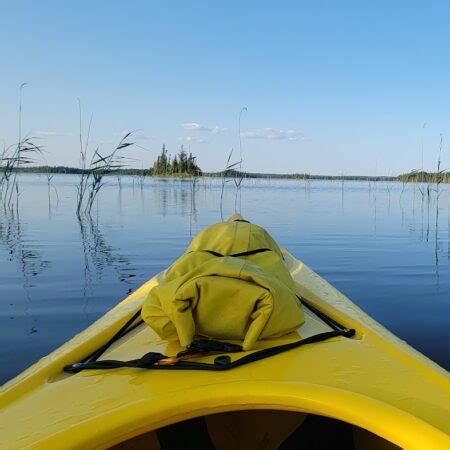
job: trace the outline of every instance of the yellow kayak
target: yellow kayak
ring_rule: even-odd
[[[151,289],[160,283],[162,274],[155,276],[90,327],[5,385],[0,392],[0,449],[174,449],[178,448],[255,449],[305,449],[331,448],[364,450],[405,448],[419,450],[450,449],[450,380],[447,372],[394,336],[304,264],[283,249],[284,260],[294,280],[297,293],[314,308],[344,326],[356,330],[353,337],[340,336],[294,349],[226,371],[179,370],[148,370],[130,367],[107,370],[86,370],[75,373],[64,372],[63,367],[80,360],[103,345],[141,308]],[[141,323],[107,349],[98,360],[133,360],[151,351],[173,356],[182,349],[179,344],[161,339],[148,325]],[[330,327],[314,309],[304,308],[304,322],[295,334],[302,339],[330,331]],[[292,342],[292,334],[280,338],[259,341],[256,350]],[[196,361],[212,362],[216,355],[198,356]],[[251,352],[229,354],[232,361]],[[335,443],[330,447],[327,439]]]

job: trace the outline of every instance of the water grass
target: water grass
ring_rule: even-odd
[[[77,186],[77,200],[76,213],[79,218],[82,212],[90,214],[95,200],[104,184],[104,176],[111,174],[124,167],[126,158],[120,154],[122,150],[135,144],[128,140],[134,132],[128,132],[122,137],[117,145],[108,153],[101,152],[99,146],[96,147],[88,164],[89,141],[92,128],[93,117],[91,115],[87,131],[86,137],[83,141],[82,114],[81,102],[78,98],[79,114],[79,146],[80,164],[81,172],[79,182]]]
[[[19,89],[18,135],[17,143],[9,146],[4,145],[0,158],[1,179],[0,186],[0,196],[5,206],[12,208],[15,199],[16,207],[18,207],[19,195],[20,195],[17,175],[21,168],[36,162],[36,155],[42,153],[43,147],[35,143],[37,139],[28,135],[23,137],[22,126],[22,92],[27,83],[22,83]]]
[[[439,200],[441,193],[440,189],[440,185],[443,181],[443,175],[445,171],[441,169],[442,159],[443,137],[441,133],[440,137],[439,150],[437,162],[435,184],[436,201],[435,220],[435,264],[437,271],[437,275],[439,275],[438,269],[439,267],[439,243],[438,239],[439,223]]]
[[[243,150],[242,143],[241,122],[243,113],[248,111],[247,107],[242,107],[239,113],[238,122],[238,127],[239,149],[239,175],[234,177],[234,181],[236,189],[235,198],[235,211],[241,213],[242,205],[242,197],[241,186],[244,179],[246,175],[242,168],[243,157],[242,148]],[[239,209],[238,206],[238,200],[239,202]]]
[[[223,203],[225,187],[226,183],[233,180],[236,187],[240,186],[240,182],[242,183],[242,177],[240,172],[236,171],[236,167],[241,166],[241,161],[231,162],[231,160],[233,153],[233,148],[230,152],[228,155],[225,167],[221,174],[221,184],[220,207],[220,212],[222,221],[224,220],[223,209]],[[240,177],[241,181],[237,183],[235,180],[236,177]]]

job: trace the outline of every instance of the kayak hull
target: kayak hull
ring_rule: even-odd
[[[422,450],[450,448],[450,380],[447,372],[397,338],[368,316],[347,298],[301,262],[285,251],[285,259],[299,294],[325,313],[345,326],[357,330],[354,338],[339,337],[286,352],[271,358],[225,372],[181,371],[150,371],[126,368],[106,371],[84,371],[77,374],[62,373],[63,367],[81,359],[107,341],[142,305],[150,289],[160,281],[161,275],[156,276],[86,330],[9,382],[2,388],[0,400],[0,445],[1,449],[30,448],[69,448],[106,448],[168,425],[196,417],[235,411],[258,410],[277,410],[320,415],[335,418],[369,431],[402,448]],[[127,360],[139,357],[151,350],[172,355],[181,349],[177,344],[161,340],[149,327],[142,325],[112,346],[104,355],[105,359]],[[326,331],[327,327],[314,314],[306,312],[306,321],[295,336],[260,342],[259,347],[267,347]]]

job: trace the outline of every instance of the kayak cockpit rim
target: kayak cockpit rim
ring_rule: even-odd
[[[401,448],[420,450],[427,448],[445,448],[444,444],[448,442],[448,436],[429,424],[403,411],[369,397],[323,386],[299,383],[281,383],[261,381],[239,383],[239,392],[251,392],[252,401],[245,400],[241,394],[233,392],[233,386],[223,383],[203,386],[190,392],[191,402],[179,403],[179,398],[174,396],[167,401],[164,417],[160,410],[157,421],[153,416],[150,404],[146,416],[140,416],[136,422],[121,427],[123,434],[112,439],[110,435],[104,435],[104,447],[111,447],[143,434],[187,420],[224,413],[232,413],[240,411],[281,411],[327,417],[355,426],[381,438],[388,442]],[[215,395],[214,406],[207,403]],[[392,427],[391,423],[396,423],[397,427]],[[355,410],[361,411],[355,415]]]

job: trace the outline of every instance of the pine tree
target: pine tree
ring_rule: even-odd
[[[177,155],[175,155],[175,156],[172,163],[172,171],[174,174],[178,174],[179,172],[179,165]]]
[[[167,173],[168,168],[168,164],[167,151],[164,143],[163,145],[161,154],[157,157],[155,164],[154,162],[152,173],[155,175],[163,175]]]
[[[164,144],[160,155],[158,155],[151,171],[152,175],[190,175],[199,176],[203,173],[196,163],[196,157],[192,155],[192,153],[187,154],[182,144],[179,153],[172,158],[168,153],[165,145]]]
[[[184,147],[182,144],[179,154],[179,159],[180,169],[180,173],[185,174],[183,173],[188,173],[187,170],[187,154],[184,149]]]

